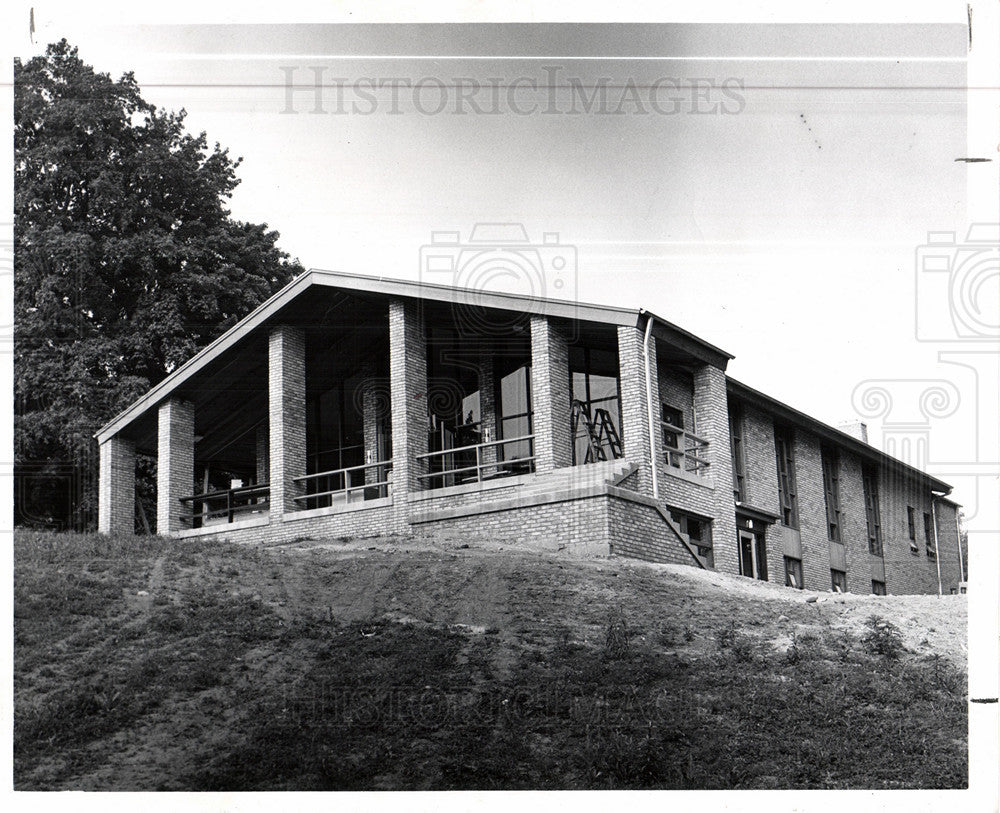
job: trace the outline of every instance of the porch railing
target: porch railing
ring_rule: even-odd
[[[294,478],[294,482],[304,485],[307,493],[293,498],[297,503],[304,504],[306,508],[328,507],[335,504],[361,502],[388,496],[391,484],[388,475],[392,468],[392,459],[383,461],[332,470]],[[368,482],[365,473],[373,469],[376,473],[375,480]]]
[[[230,523],[245,514],[268,512],[270,491],[269,484],[256,485],[215,491],[181,497],[180,501],[191,507],[191,513],[181,515],[181,520],[188,523],[193,527],[202,527],[206,525]]]
[[[662,421],[664,456],[666,462],[672,467],[699,476],[706,476],[710,463],[705,455],[709,445],[709,441],[668,422]]]
[[[535,467],[534,434],[512,438],[497,440],[437,451],[418,455],[417,460],[425,461],[429,472],[418,475],[418,479],[426,483],[429,489],[474,482],[481,482],[493,478],[533,472]],[[502,457],[502,448],[518,443],[527,443],[528,454],[509,458]],[[484,459],[484,452],[491,448],[498,450],[496,459]]]

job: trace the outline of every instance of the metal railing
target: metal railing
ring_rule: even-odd
[[[663,434],[664,460],[672,467],[699,476],[705,476],[710,465],[710,461],[704,455],[709,445],[709,441],[670,423],[665,421],[661,421]]]
[[[432,489],[495,478],[533,472],[535,467],[534,434],[498,440],[437,451],[418,455],[417,460],[425,461],[429,472],[418,475],[418,479],[425,482]],[[504,446],[527,442],[529,455],[502,459],[502,450]],[[497,448],[497,458],[484,460],[484,451],[490,448]],[[440,469],[432,471],[438,464]]]
[[[337,469],[294,478],[294,482],[303,485],[308,493],[294,498],[297,503],[303,503],[308,508],[327,507],[337,503],[361,502],[388,496],[391,485],[388,475],[392,468],[392,459],[383,461]],[[376,480],[369,482],[365,476],[361,478],[364,482],[355,482],[357,473],[376,470]]]
[[[190,523],[192,527],[202,527],[213,524],[216,519],[231,524],[237,516],[248,513],[262,513],[268,511],[270,491],[269,483],[215,491],[181,497],[180,502],[191,505],[191,513],[181,515],[181,520]]]

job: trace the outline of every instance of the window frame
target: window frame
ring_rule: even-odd
[[[699,555],[705,559],[710,568],[714,569],[714,549],[712,533],[712,519],[690,513],[679,509],[668,508],[668,512],[673,520],[689,539],[690,544],[698,550]],[[691,537],[690,530],[691,522],[696,522],[701,526],[702,536],[697,539]]]
[[[828,541],[843,543],[842,529],[839,478],[840,459],[836,450],[828,447],[821,447],[821,462],[823,473],[823,482],[825,499]]]
[[[795,457],[794,431],[791,427],[781,426],[775,426],[774,432],[777,469],[779,509],[779,521],[786,527],[799,530],[799,526]]]
[[[907,513],[908,535],[910,545],[910,549],[913,554],[919,555],[919,547],[916,541],[915,510],[912,505],[907,505],[906,509]]]
[[[936,558],[937,553],[933,537],[933,518],[931,513],[927,512],[923,512],[924,522],[925,546],[925,552],[927,557],[932,559]]]
[[[743,414],[739,404],[734,403],[729,406],[729,421],[731,454],[733,473],[733,487],[734,499],[738,502],[743,503],[747,501],[747,485]]]
[[[886,586],[885,582],[883,581],[873,579],[871,583],[872,583],[872,595],[887,595]]]
[[[803,590],[805,586],[802,560],[798,558],[787,556],[784,556],[785,576],[785,585],[796,589]],[[795,574],[791,573],[789,565],[794,562],[793,569],[797,569],[797,574],[798,584],[790,583],[790,578],[795,578]]]
[[[879,502],[878,471],[868,467],[864,467],[862,475],[863,493],[865,504],[867,530],[870,555],[883,557],[884,553]]]
[[[844,594],[848,592],[847,587],[847,576],[846,572],[837,569],[831,568],[831,592]],[[838,576],[840,577],[839,580],[842,584],[842,589],[838,589]]]

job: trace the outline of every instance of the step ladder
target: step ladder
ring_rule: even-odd
[[[590,463],[608,460],[605,445],[609,448],[614,459],[619,459],[623,457],[621,441],[609,412],[605,409],[601,408],[596,409],[592,418],[586,404],[578,400],[572,400],[572,433],[574,445],[582,422],[585,431],[588,445],[584,463]]]

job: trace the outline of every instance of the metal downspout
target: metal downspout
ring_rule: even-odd
[[[653,322],[653,316],[647,313],[647,321],[644,334],[643,349],[645,372],[647,411],[650,459],[652,476],[652,489],[654,499],[659,500],[657,468],[657,460],[654,427],[654,418],[651,388],[651,377],[649,353],[649,344]]]
[[[938,549],[938,541],[936,511],[937,498],[932,496],[932,525],[935,553],[935,560],[937,569],[938,589],[938,595],[941,596],[943,592],[940,563],[940,553]]]

